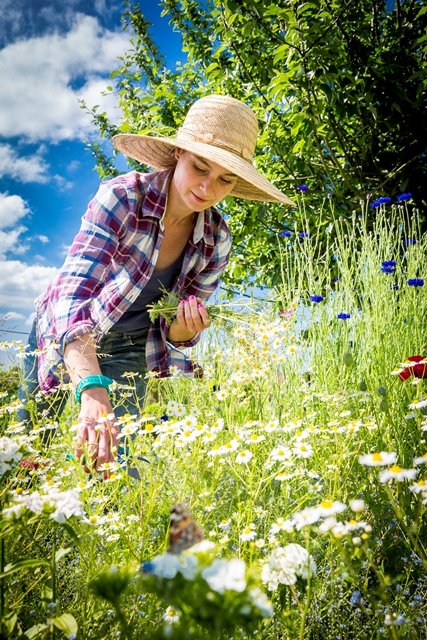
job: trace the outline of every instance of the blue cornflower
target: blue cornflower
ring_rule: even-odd
[[[334,277],[333,280],[334,283],[338,283],[340,280],[340,278],[338,277]]]
[[[282,237],[288,238],[292,237],[292,232],[288,230],[286,230],[280,233],[281,238]]]
[[[308,232],[304,231],[303,231],[299,233],[299,236],[301,239],[308,238],[310,234]]]
[[[163,422],[167,422],[169,421],[169,417],[166,413],[164,414],[160,417],[160,421]]]
[[[420,287],[424,285],[424,279],[414,278],[412,279],[408,279],[407,284],[410,286],[416,287]]]
[[[376,208],[382,205],[383,204],[391,204],[392,200],[390,197],[385,197],[385,196],[379,198],[370,204],[371,208]]]
[[[311,295],[310,298],[311,301],[315,303],[319,303],[324,300],[324,297],[321,295]]]
[[[417,244],[417,240],[414,238],[408,238],[404,240],[404,246],[407,247],[412,245],[416,245]]]
[[[396,261],[394,260],[387,260],[389,261],[384,261],[382,262],[381,271],[383,273],[389,274],[393,274],[395,271],[396,265]]]
[[[342,312],[337,314],[337,318],[340,319],[345,320],[350,318],[351,316],[351,314]]]
[[[398,195],[396,199],[399,201],[399,202],[408,200],[412,198],[412,193],[408,192],[407,193],[403,193]]]
[[[302,192],[305,192],[309,190],[309,188],[306,184],[302,184],[298,186],[297,189]]]
[[[140,568],[143,573],[147,573],[150,574],[154,573],[155,565],[154,563],[150,561],[147,561],[143,563]]]

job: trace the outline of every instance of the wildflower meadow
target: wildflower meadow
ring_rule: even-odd
[[[121,417],[121,457],[101,473],[88,475],[73,454],[78,410],[72,396],[59,422],[48,422],[41,414],[29,434],[16,419],[17,395],[2,391],[0,421],[1,527],[0,574],[1,638],[95,639],[193,638],[319,640],[418,639],[427,637],[427,529],[426,522],[427,486],[427,355],[426,242],[407,194],[392,203],[379,199],[355,212],[345,221],[326,206],[318,213],[319,227],[309,229],[305,213],[309,196],[301,191],[299,223],[276,238],[280,253],[281,286],[246,301],[234,322],[215,321],[196,354],[205,374],[200,378],[185,378],[177,372],[169,379],[149,378],[147,399],[139,398],[140,414]],[[170,549],[170,508],[184,502],[199,533],[195,544],[177,554]],[[135,373],[131,372],[114,390],[115,404],[134,391]],[[25,345],[4,342],[2,347],[22,357]]]

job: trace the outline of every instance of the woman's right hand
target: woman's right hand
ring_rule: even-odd
[[[81,407],[78,418],[79,423],[75,453],[76,457],[80,459],[85,455],[85,471],[89,473],[95,470],[99,470],[101,466],[108,462],[116,461],[119,428],[115,425],[116,420],[107,390],[101,387],[92,387],[81,392]]]

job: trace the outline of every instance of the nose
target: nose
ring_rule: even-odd
[[[213,182],[210,176],[203,176],[200,182],[200,185],[201,189],[205,195],[209,194],[212,190],[212,186]]]

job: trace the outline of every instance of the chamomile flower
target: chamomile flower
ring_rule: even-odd
[[[295,447],[294,447],[292,451],[300,458],[308,458],[312,456],[313,452],[313,450],[310,444],[302,442]]]
[[[177,367],[172,365],[172,366],[169,367],[169,372],[171,377],[181,377],[183,374],[182,370]]]
[[[427,463],[427,453],[426,453],[421,456],[415,458],[413,462],[414,465],[416,466]]]
[[[242,464],[248,463],[252,458],[253,457],[253,453],[251,451],[247,450],[242,450],[237,453],[235,460],[237,463]]]
[[[138,424],[136,423],[129,423],[122,426],[118,435],[119,440],[120,438],[131,437],[138,429]]]
[[[359,513],[364,511],[366,507],[364,500],[360,499],[354,499],[349,502],[350,509],[355,513]]]
[[[181,404],[174,400],[172,400],[168,402],[166,410],[166,414],[172,416],[180,417],[184,417],[187,413],[186,408],[183,404]]]
[[[188,415],[181,421],[181,426],[186,429],[194,429],[197,425],[198,421],[196,417],[192,415]]]
[[[381,472],[379,478],[381,483],[386,483],[392,480],[396,480],[400,482],[406,480],[414,479],[417,474],[417,469],[404,469],[397,465],[393,465],[388,469],[386,469]]]
[[[257,536],[255,524],[251,523],[251,524],[244,528],[240,535],[239,536],[240,541],[243,542],[255,540]]]
[[[395,463],[397,459],[397,454],[394,452],[377,452],[370,454],[365,454],[361,455],[358,459],[359,463],[365,466],[386,466],[391,465]]]
[[[276,475],[274,478],[276,481],[281,482],[288,480],[292,478],[294,474],[286,473],[281,472],[281,473],[276,474]]]
[[[291,450],[288,447],[284,446],[281,446],[277,447],[271,451],[270,456],[271,460],[280,462],[289,460],[291,458],[292,454]]]
[[[415,493],[423,493],[427,492],[427,482],[425,479],[421,479],[418,481],[410,486],[410,490]]]
[[[211,442],[215,440],[217,436],[217,434],[212,431],[205,431],[202,438],[202,442],[205,443]]]
[[[318,506],[317,508],[320,516],[325,517],[334,515],[342,512],[347,509],[347,506],[343,503],[339,501],[323,500]]]
[[[178,447],[192,442],[198,437],[198,433],[197,432],[190,429],[184,429],[178,436],[175,442]]]
[[[253,433],[251,434],[245,438],[246,443],[251,444],[256,444],[261,442],[265,440],[265,436],[261,434]]]
[[[269,533],[274,536],[281,531],[284,531],[290,533],[293,531],[293,527],[291,522],[290,521],[290,520],[280,517],[276,519],[276,521],[270,526],[270,530]]]
[[[221,401],[226,399],[228,394],[227,395],[227,391],[223,389],[219,389],[218,391],[214,392],[217,399],[217,400]]]
[[[427,407],[427,399],[426,397],[422,397],[412,403],[408,405],[410,409],[421,409],[425,407]]]
[[[115,414],[113,413],[104,413],[102,416],[97,419],[97,423],[100,424],[104,424],[108,422],[115,421]]]
[[[240,444],[238,440],[234,438],[228,442],[221,447],[222,453],[229,453],[235,451],[239,448]]]

